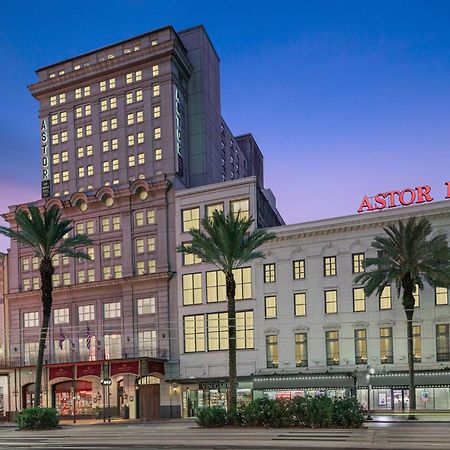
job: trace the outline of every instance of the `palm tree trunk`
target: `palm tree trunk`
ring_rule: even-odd
[[[36,364],[35,395],[33,405],[35,408],[40,406],[41,389],[45,347],[49,324],[52,305],[52,277],[54,270],[51,259],[49,258],[44,258],[41,262],[40,266],[41,286],[43,314],[40,336],[37,362]]]
[[[235,298],[235,293],[236,285],[232,271],[229,271],[225,273],[226,279],[226,286],[228,305],[228,332],[229,354],[229,372],[228,395],[227,409],[229,412],[237,409],[237,374],[236,351],[236,321]]]
[[[409,380],[409,417],[410,421],[415,419],[416,402],[414,372],[414,360],[413,337],[413,319],[414,309],[406,309],[407,323],[407,342],[408,358]]]

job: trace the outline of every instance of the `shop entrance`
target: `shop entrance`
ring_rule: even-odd
[[[138,380],[138,394],[137,398],[138,402],[138,409],[139,417],[145,420],[152,419],[160,419],[160,379],[153,376],[147,376]]]
[[[400,389],[394,389],[393,387],[392,392],[392,409],[395,411],[409,411],[409,390],[404,388]]]
[[[30,383],[28,384],[23,386],[22,391],[22,408],[24,409],[32,407],[33,405],[35,394],[35,385],[34,383]]]
[[[75,400],[75,412],[77,416],[90,416],[94,414],[93,405],[92,383],[88,381],[78,380],[74,383],[71,381],[67,381],[56,384],[53,387],[53,405],[61,416],[72,416],[74,412],[74,398]]]

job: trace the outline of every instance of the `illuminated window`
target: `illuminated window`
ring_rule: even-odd
[[[202,262],[201,258],[193,254],[184,254],[184,252],[182,256],[183,260],[183,265],[187,266],[190,265],[197,264]],[[208,300],[208,274],[209,272],[206,273],[207,281],[207,302]],[[189,246],[191,244],[187,243],[184,243],[185,246]]]
[[[127,92],[126,95],[126,104],[130,104],[133,103],[133,92]]]
[[[140,144],[144,143],[144,134],[143,132],[139,132],[137,135],[137,140],[138,144]]]
[[[138,70],[140,71],[136,71],[135,74],[135,80],[137,81],[141,81],[142,79],[142,70]]]
[[[135,156],[134,155],[130,155],[129,157],[128,155],[128,166],[130,167],[134,167],[136,164],[135,160]]]
[[[208,351],[223,350],[228,350],[228,317],[227,313],[213,313],[207,315]]]
[[[305,260],[295,260],[297,261],[293,261],[293,278],[294,280],[303,279],[305,278]]]
[[[145,263],[143,261],[140,261],[136,262],[136,273],[137,275],[141,275],[145,274]]]
[[[119,169],[119,160],[117,159],[113,159],[112,162],[112,170],[115,171]]]
[[[135,242],[136,253],[139,254],[143,254],[145,249],[144,243],[144,239],[142,238],[138,238],[140,239],[136,239]]]
[[[86,234],[91,235],[94,233],[94,222],[91,220],[87,221],[86,222]]]
[[[131,113],[127,114],[127,125],[133,125],[134,123],[134,113]]]
[[[294,312],[295,316],[302,316],[306,315],[306,293],[295,293],[294,296]]]
[[[87,174],[88,176],[92,176],[94,174],[94,170],[93,165],[88,165],[87,168]]]
[[[137,90],[135,94],[136,94],[136,102],[139,102],[143,100],[143,91],[141,90]]]
[[[51,124],[53,125],[57,125],[58,123],[58,114],[56,113],[57,114],[53,114],[49,117],[51,117]]]
[[[85,283],[86,280],[85,275],[85,271],[81,269],[77,271],[77,283],[82,284],[80,283]]]
[[[201,273],[194,273],[192,274],[184,274],[182,277],[183,305],[202,304],[202,284]]]
[[[22,271],[28,271],[30,267],[29,264],[29,258],[27,257],[22,257],[21,259],[22,267]]]
[[[59,143],[59,134],[57,133],[53,134],[52,133],[51,139],[52,145],[55,145]]]
[[[69,323],[69,308],[57,308],[52,311],[54,323],[55,325]]]
[[[340,361],[339,348],[339,331],[326,331],[325,333],[326,349],[326,353],[327,365],[339,365]]]
[[[145,154],[143,153],[139,153],[138,156],[138,164],[141,165],[145,164]]]
[[[277,368],[279,364],[278,351],[278,335],[266,335],[266,368]]]
[[[156,299],[153,297],[150,297],[146,298],[138,298],[137,301],[137,311],[138,315],[153,314],[157,313],[156,312]]]
[[[66,286],[70,285],[71,283],[71,274],[69,272],[65,272],[64,274],[63,272],[63,285]]]
[[[60,113],[60,122],[63,123],[67,122],[67,113],[68,112],[64,111]]]
[[[112,140],[111,138],[111,149],[113,150],[117,150],[118,148],[118,140],[117,138],[113,138]]]
[[[55,96],[51,96],[50,99],[50,106],[55,106],[57,103],[57,97]]]
[[[87,116],[91,115],[91,106],[92,105],[89,104],[85,105],[84,110],[85,115]]]
[[[109,232],[110,230],[110,221],[109,217],[107,218],[102,218],[101,224],[102,226],[102,232]]]
[[[147,224],[154,224],[155,222],[155,212],[152,208],[151,210],[147,210],[146,213]]]
[[[58,274],[53,274],[52,277],[52,281],[53,287],[59,287],[60,285],[60,275]]]
[[[325,292],[324,290],[325,306],[325,313],[328,314],[337,313],[338,308],[337,301],[337,291],[335,290],[326,290]]]
[[[86,145],[86,156],[92,156],[93,152],[93,146],[91,145]]]
[[[61,131],[61,142],[67,142],[68,138],[68,132],[66,131]]]
[[[265,317],[266,319],[275,318],[277,317],[277,300],[276,296],[272,295],[273,296],[266,296],[265,299]]]
[[[154,150],[155,160],[161,160],[162,158],[162,149],[160,148],[158,148]]]
[[[120,217],[118,216],[113,216],[112,219],[112,227],[113,231],[117,231],[120,230]]]
[[[135,144],[135,136],[133,135],[128,135],[127,138],[127,142],[128,146],[134,146]]]
[[[93,246],[91,246],[86,248],[86,252],[89,257],[91,262],[95,260],[95,250]]]
[[[101,131],[104,132],[108,131],[109,127],[108,120],[104,120],[102,121],[101,122]]]
[[[148,273],[155,273],[156,271],[156,260],[148,260],[148,265],[147,263],[148,269]]]
[[[116,318],[120,318],[121,316],[121,307],[120,302],[111,302],[107,303],[104,303],[103,307],[104,317],[106,319]]]
[[[39,326],[39,312],[37,311],[35,312],[28,312],[23,314],[23,319],[24,327],[26,328]]]
[[[152,68],[152,74],[154,77],[159,75],[159,65],[153,65]]]
[[[111,267],[107,266],[106,266],[102,268],[103,281],[104,280],[108,280],[112,278]]]
[[[367,333],[365,329],[354,329],[355,352],[355,364],[367,364]]]
[[[138,331],[138,342],[139,356],[156,357],[157,339],[156,330],[148,330],[144,331]]]
[[[276,272],[275,263],[271,263],[269,264],[265,264],[263,265],[264,275],[264,283],[275,282],[276,282]]]
[[[100,81],[99,85],[100,89],[101,92],[106,91],[106,81]]]
[[[248,199],[235,200],[230,202],[230,211],[234,217],[239,217],[239,219],[248,219],[250,214],[249,213],[249,199],[247,198]]]
[[[156,127],[155,129],[154,127],[154,139],[160,139],[161,137],[161,129],[160,127]]]
[[[303,332],[304,333],[295,333],[295,355],[296,367],[308,367],[308,360],[307,337],[307,333]]]
[[[154,252],[156,249],[156,241],[155,237],[148,237],[147,240],[147,251],[150,252]]]
[[[324,276],[333,276],[337,275],[336,256],[332,256],[328,257],[324,257],[323,259],[324,271]]]
[[[392,327],[384,327],[380,329],[380,360],[381,364],[393,364],[393,331]]]
[[[62,181],[65,182],[69,181],[69,170],[68,172],[67,170],[62,172]]]
[[[40,262],[39,257],[35,257],[37,256],[33,257],[32,258],[32,269],[34,270],[38,270],[39,268]]]
[[[67,162],[69,158],[68,157],[68,151],[62,151],[61,154],[61,161],[63,162]]]
[[[421,362],[422,358],[422,352],[421,331],[421,326],[413,326],[413,352],[414,362]]]
[[[153,96],[156,97],[160,95],[160,85],[158,84],[154,84],[153,87]]]
[[[207,205],[206,208],[206,217],[210,220],[212,220],[214,210],[215,211],[223,211],[223,207],[224,207],[223,203],[215,203],[217,204]]]
[[[76,138],[82,138],[83,136],[83,127],[77,127],[76,130]]]
[[[221,271],[207,271],[206,274],[206,300],[208,303],[215,302],[221,302],[227,300],[226,293],[226,285],[225,274]]]
[[[102,254],[104,259],[109,259],[111,257],[111,253],[110,244],[102,244]]]
[[[84,157],[84,148],[82,147],[78,147],[77,150],[77,157],[80,158]]]
[[[183,320],[184,342],[184,353],[201,352],[205,351],[205,322],[204,315],[194,315],[192,316],[184,316]]]
[[[200,210],[197,206],[196,208],[186,209],[182,211],[182,230],[183,232],[187,232],[192,229],[199,229],[200,225]]]
[[[83,167],[78,167],[78,176],[79,178],[83,178],[85,175],[85,168]]]
[[[59,103],[61,104],[66,102],[66,94],[64,93],[60,94],[59,95]]]
[[[414,305],[415,308],[419,308],[420,306],[420,289],[418,284],[415,285],[415,290],[413,294],[415,302]]]
[[[137,123],[140,123],[144,121],[144,115],[143,111],[137,111],[136,114],[136,119]]]
[[[385,286],[379,298],[379,309],[382,310],[386,309],[390,309],[392,308],[391,295],[391,287],[389,286]]]
[[[109,141],[107,140],[103,141],[102,142],[102,151],[105,152],[109,151]]]
[[[153,108],[153,118],[159,118],[161,114],[161,110],[160,105],[155,105]]]
[[[235,300],[247,299],[252,299],[252,288],[251,267],[245,267],[243,268],[233,269],[233,274],[235,279],[236,285]]]
[[[111,118],[110,121],[110,125],[111,129],[116,129],[117,127],[118,121],[117,123],[117,118]]]
[[[136,211],[135,214],[135,225],[138,226],[143,226],[144,224],[144,213],[141,211]]]
[[[436,327],[436,362],[449,361],[450,359],[450,348],[449,343],[450,337],[449,324],[437,324]]]
[[[364,312],[366,309],[366,304],[365,293],[364,288],[353,288],[353,311],[356,312]]]
[[[126,83],[129,84],[133,82],[133,73],[127,73],[126,76]]]
[[[121,334],[105,334],[104,339],[104,345],[105,359],[120,359],[122,356],[122,343]]]
[[[356,274],[356,273],[360,273],[364,272],[364,266],[365,254],[363,253],[357,253],[352,255],[352,272]]]
[[[443,287],[436,287],[435,290],[435,304],[438,305],[448,305],[448,289]]]
[[[106,173],[110,171],[110,165],[109,161],[104,161],[103,164],[103,172]]]

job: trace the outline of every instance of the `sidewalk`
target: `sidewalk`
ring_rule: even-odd
[[[382,413],[378,412],[372,413],[372,420],[366,420],[366,423],[414,423],[414,420],[409,420],[409,412],[392,412],[390,411],[386,413]],[[450,412],[435,412],[433,413],[421,411],[415,413],[416,422],[427,423],[450,423]]]

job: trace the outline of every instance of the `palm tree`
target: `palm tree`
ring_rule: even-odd
[[[0,226],[0,233],[5,235],[23,245],[31,248],[40,260],[39,268],[41,281],[41,293],[43,312],[36,369],[34,407],[40,407],[40,402],[43,362],[45,346],[52,306],[52,276],[54,272],[53,258],[56,254],[81,259],[90,259],[89,255],[76,249],[78,247],[91,244],[91,240],[86,235],[76,235],[72,237],[65,237],[73,228],[71,219],[61,219],[61,211],[55,207],[43,210],[43,216],[35,205],[28,205],[28,211],[20,210],[15,213],[15,220],[18,227],[17,231],[6,227]]]
[[[438,286],[445,287],[450,286],[450,251],[445,234],[441,232],[432,234],[432,227],[428,219],[412,217],[405,222],[401,221],[397,224],[389,226],[384,228],[386,235],[376,237],[371,246],[378,251],[378,257],[365,259],[365,269],[374,266],[374,270],[362,273],[355,278],[356,282],[365,284],[365,293],[370,296],[375,290],[379,296],[387,284],[395,283],[399,298],[402,290],[402,304],[404,308],[407,320],[407,347],[408,351],[410,419],[416,418],[413,413],[416,408],[415,386],[414,379],[413,330],[413,320],[415,301],[414,294],[417,287],[422,290],[425,281],[434,287]]]
[[[236,355],[236,322],[235,299],[236,284],[233,271],[252,260],[259,258],[264,258],[264,253],[258,249],[261,245],[275,237],[275,235],[260,229],[249,231],[255,219],[243,217],[230,213],[226,215],[221,211],[214,210],[212,218],[204,217],[201,222],[204,232],[192,228],[189,233],[192,237],[192,241],[179,247],[178,251],[184,254],[191,254],[200,258],[204,262],[213,264],[225,274],[228,314],[229,375],[228,392],[228,411],[234,411],[237,407],[237,378]]]

